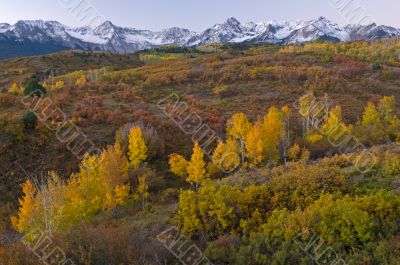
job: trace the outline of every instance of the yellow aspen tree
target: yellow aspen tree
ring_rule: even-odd
[[[85,220],[89,220],[101,210],[114,210],[115,206],[124,204],[128,197],[129,193],[129,185],[123,183],[127,178],[127,159],[122,156],[122,152],[117,144],[116,146],[110,146],[102,152],[100,157],[93,155],[87,155],[80,165],[80,170],[77,174],[73,174],[68,181],[66,189],[65,202],[62,211],[64,215],[63,225],[67,228]]]
[[[396,101],[395,97],[393,96],[384,96],[380,101],[380,102],[377,108],[380,114],[382,119],[389,124],[393,122],[392,121],[394,117],[393,113],[395,109]]]
[[[263,149],[263,139],[262,126],[261,122],[256,122],[250,129],[246,137],[245,145],[246,147],[246,156],[250,161],[249,165],[250,167],[254,167],[258,165],[264,160]]]
[[[170,172],[180,177],[186,177],[188,173],[188,170],[187,172],[189,162],[182,156],[177,154],[171,154],[169,158]]]
[[[15,83],[13,83],[9,89],[9,92],[16,95],[20,95],[23,94],[23,89],[20,87]]]
[[[238,143],[235,139],[231,138],[228,138],[226,141],[226,145],[230,152],[233,152],[239,155],[238,156],[240,155],[240,148]]]
[[[299,111],[300,115],[303,117],[303,136],[304,136],[309,132],[311,124],[311,111],[312,107],[315,102],[315,97],[312,95],[314,94],[308,94],[300,98],[299,103]]]
[[[341,107],[338,105],[332,109],[327,116],[324,123],[321,127],[321,130],[323,134],[332,145],[336,146],[341,144],[349,134],[350,132],[350,128],[343,123],[342,118],[342,112]]]
[[[231,137],[239,142],[239,146],[242,162],[244,161],[245,153],[245,139],[247,135],[251,125],[248,120],[246,115],[243,113],[235,113],[230,119],[227,124],[227,133],[228,137]]]
[[[111,190],[112,190],[117,186],[127,181],[129,176],[128,173],[129,162],[123,153],[120,144],[115,144],[114,146],[110,145],[102,152],[100,159],[101,162],[99,166],[99,173],[103,180],[106,186]]]
[[[46,234],[51,236],[53,232],[62,229],[64,216],[61,210],[63,204],[65,199],[65,192],[66,186],[59,176],[54,172],[49,172],[46,182],[39,186],[37,195],[36,199],[42,210],[42,218],[44,222]]]
[[[375,125],[379,125],[380,123],[380,114],[376,107],[373,103],[369,102],[367,106],[364,111],[362,121],[362,125],[364,126]]]
[[[322,127],[322,130],[326,133],[327,133],[332,130],[340,124],[342,123],[342,111],[340,106],[338,105],[337,105],[330,111],[328,116],[326,118],[325,122]]]
[[[185,190],[180,192],[178,217],[181,225],[182,233],[190,237],[196,233],[196,232],[202,228],[201,221],[197,214],[198,210],[197,193],[191,190]]]
[[[240,159],[237,153],[231,148],[220,140],[217,145],[217,146],[214,150],[212,156],[212,162],[219,170],[220,171],[226,172],[230,172],[234,170],[238,167],[240,163]]]
[[[55,231],[65,230],[83,221],[88,220],[100,211],[106,209],[113,209],[118,205],[126,204],[130,189],[129,185],[124,183],[128,178],[128,160],[122,152],[119,144],[107,147],[102,153],[100,157],[92,155],[87,155],[81,163],[79,173],[72,175],[66,185],[57,174],[50,172],[46,182],[36,186],[36,189],[29,180],[23,186],[24,197],[19,201],[21,206],[18,215],[11,219],[14,228],[20,232],[28,232],[34,229],[41,229],[50,235]]]
[[[22,186],[23,197],[19,201],[20,207],[17,216],[11,217],[11,221],[13,228],[17,231],[21,233],[28,233],[34,229],[37,228],[38,222],[37,220],[39,211],[38,206],[35,199],[36,195],[36,190],[32,183],[28,179]]]
[[[19,201],[20,205],[20,209],[18,215],[11,218],[12,226],[18,231],[22,233],[28,233],[34,230],[39,229],[43,231],[48,235],[51,236],[53,231],[59,230],[62,226],[64,216],[62,215],[61,207],[64,202],[65,188],[65,184],[57,174],[53,172],[49,172],[46,182],[40,183],[36,182],[34,187],[30,181],[25,182],[22,186],[22,188],[24,195]]]
[[[131,167],[136,168],[144,161],[147,159],[147,155],[148,149],[146,145],[145,140],[143,136],[142,131],[140,127],[135,127],[130,130],[129,136],[129,140],[128,153]]]
[[[298,160],[301,153],[301,147],[297,144],[294,145],[290,148],[288,152],[289,154],[289,158],[294,161]]]
[[[104,183],[99,171],[99,157],[92,155],[87,155],[80,165],[80,171],[76,174],[71,175],[67,184],[66,193],[66,202],[63,206],[62,212],[65,214],[64,223],[65,227],[70,227],[81,221],[89,220],[93,216],[101,210],[105,208],[105,194],[107,194]]]
[[[217,146],[216,147],[213,151],[211,159],[212,164],[214,165],[218,172],[220,172],[224,170],[223,160],[222,160],[226,151],[228,148],[226,144],[221,140],[218,140]]]
[[[192,156],[187,168],[188,174],[187,180],[190,184],[194,185],[197,190],[199,186],[199,185],[203,183],[206,177],[206,164],[204,160],[204,153],[200,146],[196,143],[195,143]]]
[[[130,190],[129,184],[124,184],[129,178],[128,172],[129,164],[127,159],[123,153],[119,144],[115,144],[114,146],[108,146],[102,153],[100,157],[99,174],[103,183],[106,192],[105,197],[105,209],[113,210],[118,204],[122,204],[124,203],[122,195],[126,194],[126,190]],[[127,199],[127,196],[124,198]]]
[[[263,147],[265,158],[273,162],[277,162],[279,159],[279,145],[284,135],[284,126],[283,122],[282,113],[275,107],[271,107],[268,112],[266,116],[264,117],[264,121],[262,126],[263,140]]]
[[[234,211],[232,207],[227,202],[227,193],[229,196],[235,197],[234,188],[219,187],[211,181],[199,189],[196,195],[196,201],[200,220],[202,225],[203,223],[204,232],[213,234],[214,235],[221,235],[231,226],[235,219]]]
[[[119,185],[117,185],[114,189],[114,200],[116,205],[125,205],[129,199],[130,185],[126,184],[125,185],[121,184]]]

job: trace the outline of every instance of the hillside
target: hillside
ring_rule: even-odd
[[[72,51],[0,61],[1,79],[6,86],[0,97],[0,237],[0,265],[39,264],[33,255],[17,238],[36,229],[51,235],[52,239],[74,263],[83,265],[114,264],[175,264],[178,260],[168,241],[159,242],[157,235],[174,225],[196,245],[213,264],[312,264],[316,257],[303,252],[301,244],[314,232],[348,264],[397,264],[400,260],[399,221],[400,131],[400,43],[397,39],[335,43],[318,41],[305,44],[278,45],[270,44],[216,44],[193,48],[167,47],[123,55],[98,52]],[[81,143],[60,140],[73,136],[73,131],[61,130],[65,127],[72,128],[102,152],[99,156],[91,155],[83,159],[70,151]],[[210,152],[196,140],[198,124],[206,125],[219,139]],[[39,97],[23,96],[24,88],[36,82],[47,90]],[[357,139],[357,148],[336,143],[343,137]],[[366,153],[373,159],[360,168],[359,157]],[[313,105],[321,102],[324,113],[317,112]],[[227,154],[232,155],[232,160],[218,163]],[[30,111],[39,119],[36,123]]]
[[[45,56],[35,56],[11,59],[0,61],[0,76],[1,78],[0,89],[8,89],[13,82],[24,84],[33,74],[37,74],[42,79],[46,79],[50,76],[54,76],[68,73],[72,71],[91,69],[98,69],[107,67],[114,69],[124,69],[143,65],[137,54],[133,54],[117,55],[106,52],[64,51]]]

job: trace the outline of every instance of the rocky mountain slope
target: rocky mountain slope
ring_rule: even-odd
[[[127,27],[119,27],[108,21],[94,28],[86,27],[73,28],[54,21],[20,21],[13,25],[4,23],[0,25],[0,59],[19,56],[42,54],[63,50],[73,49],[107,51],[121,53],[125,53],[152,48],[163,45],[193,46],[211,43],[238,43],[242,42],[259,43],[275,43],[279,44],[300,43],[321,39],[337,41],[372,40],[400,36],[400,29],[388,26],[379,26],[375,24],[367,25],[350,25],[342,26],[323,17],[307,21],[294,21],[288,22],[268,21],[256,23],[252,22],[242,23],[234,18],[230,18],[225,22],[214,26],[199,33],[187,29],[175,27],[159,31],[144,30]]]

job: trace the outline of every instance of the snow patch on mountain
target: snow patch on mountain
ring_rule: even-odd
[[[77,29],[79,30],[73,29],[66,29],[66,33],[72,37],[80,40],[84,42],[86,42],[96,44],[106,44],[109,40],[99,35],[95,35],[94,32],[84,29]]]
[[[3,33],[8,31],[11,27],[11,25],[4,23],[0,23],[0,33]]]

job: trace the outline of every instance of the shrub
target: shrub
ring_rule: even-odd
[[[375,72],[382,70],[381,69],[381,67],[379,63],[374,63],[372,66],[372,70]]]
[[[8,151],[11,151],[11,146],[19,144],[23,142],[25,137],[23,125],[21,124],[20,120],[14,118],[10,119],[1,119],[0,117],[0,161]]]
[[[160,198],[161,202],[165,202],[170,203],[176,202],[179,198],[179,190],[175,188],[169,188],[160,192]]]
[[[395,154],[387,152],[385,152],[382,167],[382,173],[384,177],[393,177],[399,175],[400,175],[400,155]]]
[[[16,97],[10,94],[6,94],[0,93],[0,104],[2,107],[6,107],[15,106],[16,102]]]
[[[225,97],[232,96],[233,93],[232,88],[226,85],[221,85],[223,86],[218,86],[213,89],[213,94],[214,94],[222,98]]]
[[[395,80],[397,77],[396,73],[392,71],[382,71],[381,73],[381,77],[385,80]]]
[[[23,122],[25,130],[26,129],[35,129],[37,125],[37,120],[38,120],[36,115],[32,112],[26,112],[23,117]]]

